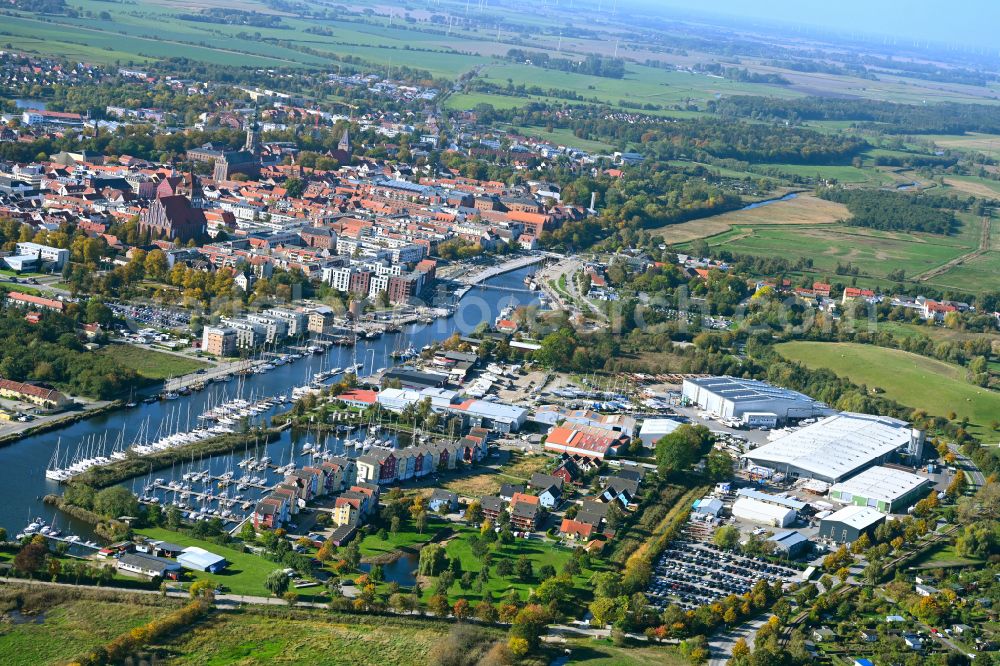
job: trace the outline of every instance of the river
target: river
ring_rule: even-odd
[[[738,210],[750,210],[768,205],[779,202],[786,201],[797,198],[799,194],[796,192],[792,192],[780,197],[768,199],[749,204]]]
[[[333,346],[321,355],[311,355],[263,374],[252,375],[223,384],[212,384],[204,390],[176,400],[145,404],[80,421],[61,429],[26,438],[0,449],[0,524],[12,536],[37,515],[51,522],[55,516],[59,528],[87,539],[94,538],[90,527],[42,503],[43,495],[59,492],[59,484],[44,477],[45,470],[59,441],[62,450],[74,450],[79,443],[91,438],[106,438],[108,449],[119,435],[128,445],[146,428],[151,439],[161,424],[174,424],[185,430],[196,425],[197,416],[220,401],[234,398],[239,390],[243,398],[288,395],[293,387],[308,383],[320,369],[346,366],[355,361],[364,362],[374,350],[375,368],[392,366],[391,351],[411,345],[418,350],[426,344],[444,339],[456,332],[469,334],[482,322],[492,323],[502,309],[510,304],[527,305],[537,302],[537,296],[525,290],[523,279],[536,268],[528,267],[489,279],[482,288],[474,288],[462,297],[454,314],[427,324],[412,324],[399,333],[388,333],[375,340],[360,341],[355,348]],[[315,442],[315,436],[285,430],[280,438],[266,447],[266,454],[278,464],[287,464],[290,452],[300,466],[309,460],[302,453],[302,444]],[[235,465],[245,454],[226,454],[194,462],[194,469],[210,469],[218,475],[230,468],[238,478],[244,472]],[[169,481],[173,475],[179,478],[185,469],[161,469],[152,476]],[[343,442],[332,436],[327,445],[331,451],[343,450]],[[144,478],[123,483],[141,494]],[[257,499],[260,491],[242,491],[245,502]],[[273,472],[266,472],[269,484],[278,480]],[[260,415],[265,419],[273,411]],[[289,404],[275,409],[286,410]],[[237,494],[233,485],[229,493]]]

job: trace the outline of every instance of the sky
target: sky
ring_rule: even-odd
[[[906,40],[933,41],[937,43],[984,47],[995,54],[1000,48],[996,35],[1000,17],[1000,0],[851,0],[711,0],[707,2],[692,0],[619,0],[623,5],[633,2],[641,5],[736,16],[786,21],[794,24],[825,27],[837,31],[855,32],[860,30],[873,35],[895,36]]]

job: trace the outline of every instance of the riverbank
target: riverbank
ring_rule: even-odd
[[[145,456],[135,456],[105,465],[92,468],[74,478],[72,483],[82,483],[95,488],[103,488],[168,467],[177,463],[185,463],[196,457],[210,456],[246,450],[252,447],[273,442],[280,437],[281,429],[277,428],[251,430],[245,433],[228,434],[191,444],[169,449]]]
[[[104,403],[88,409],[72,412],[46,419],[44,422],[36,424],[19,431],[13,432],[0,436],[0,447],[7,446],[25,438],[42,434],[71,425],[78,422],[115,411],[123,407],[125,403],[121,400],[116,400],[108,403]]]
[[[66,502],[62,496],[50,494],[43,497],[43,502],[91,526],[98,535],[111,542],[127,537],[130,529],[129,525],[122,521],[107,518],[88,509]]]

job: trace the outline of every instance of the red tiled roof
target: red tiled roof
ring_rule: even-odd
[[[568,518],[564,518],[560,526],[560,533],[575,536],[590,537],[595,527],[590,524],[581,522]]]

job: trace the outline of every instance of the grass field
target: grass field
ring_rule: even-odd
[[[525,483],[533,473],[541,471],[549,464],[550,460],[544,456],[533,456],[520,454],[512,452],[510,460],[499,468],[499,472],[489,468],[480,468],[471,474],[461,476],[447,481],[441,486],[464,497],[478,498],[486,495],[495,494],[503,483]]]
[[[986,337],[995,342],[1000,343],[1000,333],[992,331],[982,333],[949,328],[944,326],[901,322],[887,321],[878,323],[879,330],[886,330],[898,337],[915,337],[919,336],[926,337],[938,342],[942,341],[962,343],[968,340]]]
[[[990,423],[1000,415],[1000,393],[972,385],[965,380],[965,370],[959,366],[903,351],[862,344],[795,341],[778,345],[777,349],[786,358],[800,362],[810,368],[828,368],[856,383],[883,389],[887,397],[912,408],[924,410],[931,415],[944,416],[953,411],[959,419],[968,416],[973,434],[983,435],[989,431]]]
[[[738,225],[799,225],[830,224],[846,218],[850,216],[846,206],[818,198],[805,192],[791,199],[766,204],[751,209],[739,210],[679,224],[666,226],[653,231],[668,243],[673,244],[688,242],[692,240],[714,236],[728,232]]]
[[[645,645],[629,645],[621,647],[614,646],[609,640],[585,639],[572,639],[567,641],[566,647],[570,650],[569,664],[579,666],[681,666],[689,663],[672,647],[652,647]]]
[[[944,178],[945,184],[954,189],[964,193],[991,199],[1000,199],[1000,182],[973,176],[951,176]]]
[[[961,262],[957,263],[941,274],[932,276],[927,279],[927,283],[941,288],[957,290],[963,292],[978,292],[1000,288],[1000,221],[994,216],[991,226],[987,252],[964,258]],[[964,226],[971,227],[971,216],[965,216],[970,222]]]
[[[162,647],[170,657],[166,663],[179,665],[220,666],[274,663],[299,664],[423,666],[429,662],[428,656],[432,647],[448,633],[450,626],[445,623],[378,617],[344,616],[321,612],[297,613],[291,617],[247,610],[233,613],[219,613]]]
[[[170,542],[183,546],[198,546],[218,555],[225,557],[230,565],[220,574],[212,574],[204,572],[188,572],[194,580],[209,580],[214,583],[224,585],[230,593],[252,596],[270,596],[269,591],[263,586],[263,581],[271,571],[285,567],[252,554],[191,537],[186,534],[161,528],[146,528],[136,531],[141,535],[151,538]]]
[[[609,153],[613,151],[614,147],[606,143],[576,137],[571,130],[563,128],[555,128],[551,132],[541,127],[520,127],[512,129],[526,136],[535,137],[558,145],[562,145],[594,153]]]
[[[984,561],[973,558],[969,558],[959,554],[953,544],[948,544],[933,549],[917,559],[912,564],[912,566],[923,569],[941,568],[980,565]]]
[[[885,185],[893,182],[892,178],[884,172],[870,168],[860,168],[849,165],[810,165],[788,164],[769,164],[768,167],[788,175],[814,179],[835,180],[841,183],[850,183],[867,184],[877,186]]]
[[[891,232],[837,224],[811,225],[738,225],[725,232],[706,239],[710,246],[727,249],[733,253],[767,257],[782,257],[793,261],[801,257],[812,259],[815,272],[828,276],[834,273],[838,264],[856,266],[863,276],[883,278],[890,272],[902,268],[908,277],[938,267],[969,252],[978,245],[980,225],[966,222],[957,234],[950,236],[915,233]],[[767,210],[776,204],[756,210]]]
[[[158,616],[168,613],[170,609],[122,602],[85,599],[71,599],[54,605],[20,623],[0,622],[0,662],[7,666],[37,666],[45,664],[65,664],[74,657]]]
[[[210,364],[192,359],[182,357],[172,354],[136,347],[132,345],[110,345],[99,353],[112,357],[123,365],[136,371],[140,376],[154,380],[161,380],[194,372],[199,369],[209,367]]]

